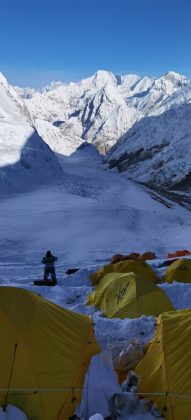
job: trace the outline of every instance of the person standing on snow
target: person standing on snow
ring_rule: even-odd
[[[55,261],[57,261],[57,257],[52,254],[50,250],[48,250],[45,256],[44,258],[43,256],[42,262],[45,266],[44,271],[44,280],[47,281],[48,281],[48,277],[50,273],[51,276],[51,280],[55,285],[57,281],[56,278],[55,266],[54,265]]]

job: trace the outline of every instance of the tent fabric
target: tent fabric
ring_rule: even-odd
[[[163,280],[170,283],[174,281],[185,283],[191,283],[191,260],[187,259],[177,259],[169,266],[164,275]]]
[[[113,367],[112,354],[110,350],[104,350],[104,351],[92,357],[88,371],[85,379],[82,398],[80,406],[77,408],[76,413],[78,417],[86,419],[95,414],[100,413],[104,418],[110,415],[113,407],[112,402],[112,397],[117,393],[121,393],[121,388],[119,384],[117,375]]]
[[[135,273],[109,273],[103,277],[88,301],[94,301],[94,305],[98,307],[103,313],[103,314],[109,318],[135,318],[143,315],[150,316],[158,316],[161,312],[175,310],[171,302],[163,290],[149,280],[143,279]]]
[[[7,403],[15,405],[24,411],[31,420],[45,420],[66,419],[74,412],[76,405],[80,400],[81,394],[79,390],[83,385],[84,378],[91,356],[100,351],[94,337],[91,319],[86,316],[77,314],[60,307],[27,290],[11,287],[0,287],[0,389],[6,389],[0,392],[0,406],[4,405],[6,400],[7,388],[10,388],[7,399]]]
[[[136,373],[141,376],[142,380],[138,391],[141,393],[151,393],[150,399],[155,400],[167,420],[180,420],[178,419],[190,420],[191,416],[191,387],[190,372],[191,350],[191,309],[162,314],[158,320],[158,326],[156,335],[149,348],[145,356],[136,369]],[[162,394],[160,397],[152,394]]]
[[[168,253],[167,258],[171,258],[180,257],[187,256],[191,255],[191,252],[187,250],[177,250],[176,252],[172,253]]]
[[[142,254],[136,253],[131,253],[127,255],[117,254],[113,255],[111,259],[111,263],[113,264],[117,263],[121,261],[128,260],[140,260],[144,261],[147,260],[151,260],[156,259],[156,257],[155,253],[148,251]]]
[[[102,277],[109,273],[117,272],[120,273],[128,273],[133,272],[141,276],[142,279],[150,280],[151,282],[156,283],[160,281],[160,280],[150,266],[145,261],[135,260],[124,260],[126,261],[121,261],[115,264],[112,264],[106,265],[102,267],[96,272],[91,275],[91,277],[93,285],[95,285],[100,281]]]

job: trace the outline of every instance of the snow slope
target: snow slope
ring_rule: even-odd
[[[2,261],[14,262],[16,254],[19,260],[31,264],[41,261],[41,255],[49,248],[55,251],[66,266],[72,264],[86,266],[87,262],[95,264],[107,260],[113,253],[152,250],[160,254],[180,248],[190,248],[190,219],[188,211],[168,200],[164,200],[164,204],[159,203],[160,197],[156,195],[156,200],[151,197],[149,190],[135,184],[116,173],[112,173],[102,161],[99,154],[93,146],[89,145],[78,150],[69,157],[59,157],[65,171],[62,183],[42,187],[35,191],[1,200],[0,213],[1,226],[0,255]]]
[[[43,184],[52,183],[59,179],[63,176],[63,172],[54,154],[34,129],[27,123],[25,118],[21,114],[21,109],[14,90],[8,84],[1,74],[0,77],[0,181],[1,195],[18,192],[27,191]]]
[[[171,187],[178,188],[182,188],[186,191],[190,190],[190,185],[191,163],[190,159],[191,145],[191,104],[184,104],[170,109],[160,115],[146,117],[137,123],[125,134],[121,138],[118,142],[107,155],[107,161],[110,162],[111,167],[117,166],[120,171],[125,171],[130,178],[147,184],[154,187],[163,187],[167,188]]]

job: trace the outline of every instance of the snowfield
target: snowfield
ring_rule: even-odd
[[[46,249],[51,249],[58,255],[59,263],[68,267],[75,264],[79,267],[86,267],[90,264],[97,264],[106,261],[115,253],[127,253],[133,251],[143,252],[150,250],[163,257],[170,251],[190,247],[190,230],[191,224],[189,211],[174,203],[167,200],[163,204],[151,197],[148,189],[135,184],[117,173],[111,173],[103,163],[99,154],[93,146],[89,145],[78,150],[69,157],[62,157],[61,165],[64,169],[63,178],[41,187],[39,184],[38,189],[21,194],[9,195],[6,199],[1,199],[0,214],[1,226],[0,253],[1,261],[6,262],[28,264],[39,267],[39,262]],[[25,183],[26,190],[29,183]],[[9,177],[9,182],[13,181]]]

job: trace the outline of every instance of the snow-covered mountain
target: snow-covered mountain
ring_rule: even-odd
[[[129,177],[133,179],[147,184],[155,188],[163,187],[164,188],[174,188],[186,191],[190,190],[191,170],[191,162],[190,158],[191,150],[191,104],[184,104],[170,109],[160,115],[146,117],[137,123],[125,134],[121,138],[108,154],[107,159],[111,167],[117,166],[120,171],[126,171]]]
[[[34,128],[30,126],[22,115],[22,109],[16,92],[7,82],[4,77],[0,73],[0,185],[1,195],[8,193],[21,192],[30,190],[43,184],[49,184],[54,182],[63,176],[63,172],[54,154],[46,143],[42,139]]]
[[[4,158],[8,145],[8,137],[14,144],[9,147],[8,156],[15,155],[15,145],[29,138],[30,134],[21,134],[24,130],[34,128],[42,139],[47,143],[58,158],[62,155],[69,155],[85,142],[93,143],[101,153],[105,153],[112,148],[107,157],[111,165],[116,165],[121,170],[127,170],[130,177],[153,186],[171,187],[186,178],[190,170],[190,165],[187,157],[189,152],[190,136],[189,112],[191,101],[191,81],[184,76],[174,72],[169,72],[158,79],[131,75],[119,76],[107,71],[99,71],[94,75],[79,82],[66,84],[59,82],[54,82],[40,90],[15,88],[9,85],[1,74],[0,82],[1,130],[1,136],[4,146],[1,162]],[[7,135],[6,121],[4,113],[11,118],[14,126],[11,130],[11,134]],[[186,149],[187,154],[183,155]]]
[[[103,153],[107,152],[117,141],[119,137],[129,130],[135,122],[148,115],[156,115],[161,113],[175,105],[191,101],[191,82],[186,77],[174,72],[170,72],[158,79],[131,75],[120,76],[106,71],[99,71],[94,75],[77,83],[64,84],[60,82],[54,83],[39,91],[32,89],[15,89],[22,108],[22,112],[31,124],[35,126],[39,134],[50,146],[55,152],[68,155],[78,147],[84,140],[94,144]]]

